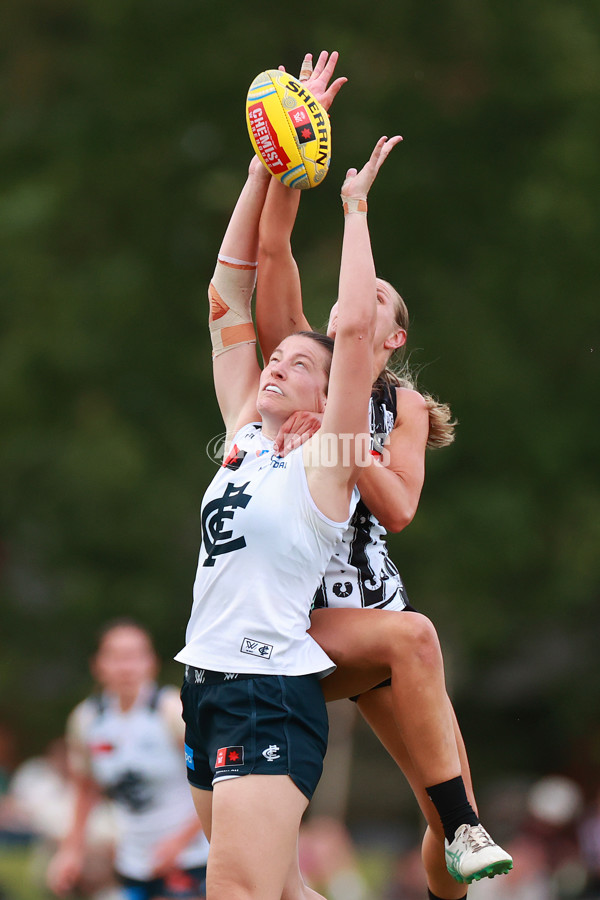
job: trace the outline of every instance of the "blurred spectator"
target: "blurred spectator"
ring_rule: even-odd
[[[525,815],[521,820],[518,832],[507,847],[514,860],[514,869],[504,878],[478,883],[469,892],[470,900],[568,900],[581,897],[587,878],[579,838],[579,826],[583,807],[581,790],[573,780],[560,775],[551,775],[540,779],[531,786],[525,796]]]
[[[582,896],[590,900],[600,898],[600,790],[593,803],[586,812],[582,819],[579,829],[579,838],[582,856],[587,872],[587,883]]]
[[[524,825],[524,832],[533,838],[537,838],[544,848],[547,865],[558,897],[574,897],[579,895],[586,882],[586,874],[581,852],[578,830],[583,808],[583,797],[581,789],[573,780],[561,775],[549,775],[537,781],[530,789],[527,800],[529,816]]]
[[[33,884],[39,888],[44,886],[46,869],[49,861],[66,835],[74,812],[76,796],[75,787],[68,771],[65,740],[61,738],[50,743],[44,755],[27,760],[18,767],[9,783],[8,791],[0,808],[0,827],[6,841],[12,843],[31,843],[32,851],[29,861],[29,873]],[[86,831],[86,851],[75,887],[79,896],[105,898],[114,892],[116,884],[113,874],[113,863],[115,830],[113,817],[107,803],[98,805],[89,818]]]
[[[521,834],[506,846],[513,857],[514,869],[502,878],[485,879],[469,887],[469,900],[559,900],[559,896],[547,858],[546,848],[543,840],[532,835]]]
[[[384,895],[384,900],[423,900],[427,894],[427,881],[421,857],[421,844],[415,846],[400,856],[397,862],[393,873]]]

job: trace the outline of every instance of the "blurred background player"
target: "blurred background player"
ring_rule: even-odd
[[[84,857],[86,824],[92,809],[103,795],[113,800],[117,825],[115,868],[127,900],[150,900],[161,897],[190,900],[204,898],[208,845],[195,812],[186,779],[183,757],[184,730],[178,689],[170,686],[159,688],[156,683],[158,663],[149,632],[131,619],[120,619],[104,627],[90,667],[100,690],[78,705],[68,719],[67,736],[70,762],[76,785],[76,802],[70,826],[46,872],[48,886],[60,896],[69,893],[78,882]]]

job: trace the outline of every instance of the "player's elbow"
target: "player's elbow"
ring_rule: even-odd
[[[417,510],[415,509],[409,509],[395,508],[388,514],[384,514],[379,520],[386,530],[390,533],[399,533],[411,523]]]
[[[340,339],[354,342],[359,346],[365,346],[372,347],[375,331],[375,316],[366,315],[360,311],[342,314],[338,319],[336,331],[336,341]]]
[[[380,522],[387,531],[391,533],[398,533],[408,526],[412,521],[416,513],[418,506],[418,498],[413,500],[403,496],[399,502],[394,502],[390,495],[389,500],[384,508],[377,517]]]

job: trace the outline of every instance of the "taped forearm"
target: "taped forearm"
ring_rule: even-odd
[[[251,311],[251,301],[256,279],[257,262],[248,262],[219,254],[214,274],[208,292],[210,305],[209,326],[213,348],[213,358],[238,345],[246,343],[255,343],[256,339]]]

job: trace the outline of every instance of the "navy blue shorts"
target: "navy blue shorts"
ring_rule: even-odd
[[[209,791],[218,780],[250,774],[278,775],[287,774],[309,801],[321,776],[328,735],[328,721],[325,703],[318,676],[242,675],[213,683],[207,683],[206,675],[219,675],[188,667],[181,693],[185,725],[185,751],[188,781],[195,787]],[[195,683],[200,676],[203,683]]]
[[[119,874],[119,879],[125,900],[153,900],[153,898],[169,898],[169,900],[192,900],[205,898],[206,886],[206,866],[181,870],[175,869],[163,878],[155,878],[145,881],[133,879]]]

